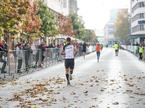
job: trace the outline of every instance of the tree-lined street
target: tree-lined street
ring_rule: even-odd
[[[145,66],[144,62],[138,60],[135,56],[128,52],[123,50],[120,50],[118,58],[114,53],[114,50],[110,48],[104,48],[101,55],[101,59],[98,64],[96,58],[96,53],[92,53],[86,56],[86,60],[82,57],[77,58],[75,62],[76,62],[74,73],[73,75],[72,86],[66,86],[66,83],[64,73],[64,64],[62,63],[55,65],[51,67],[31,74],[20,78],[5,85],[1,85],[0,90],[0,104],[2,108],[13,108],[20,107],[24,106],[26,108],[30,106],[36,108],[95,108],[144,108],[145,104],[145,88],[144,84],[145,80]]]
[[[145,108],[145,0],[107,0],[71,0],[1,0],[0,5],[0,108]]]

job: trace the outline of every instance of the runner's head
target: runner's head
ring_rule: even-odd
[[[99,40],[96,44],[96,45],[100,45]]]
[[[71,38],[69,37],[68,36],[66,40],[68,44],[69,43],[71,42]]]

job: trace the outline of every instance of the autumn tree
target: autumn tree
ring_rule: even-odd
[[[82,40],[89,42],[93,42],[95,40],[96,42],[96,35],[94,31],[92,30],[86,29],[84,25],[84,22],[81,17],[76,14],[71,14],[70,17],[72,21],[73,28],[74,34],[75,32],[75,37]]]
[[[126,40],[128,37],[129,31],[129,27],[130,23],[129,25],[129,19],[128,10],[126,9],[122,9],[124,10],[121,10],[118,12],[117,19],[115,23],[115,30],[114,35],[116,39],[122,40]]]
[[[54,12],[50,9],[49,9],[47,5],[44,4],[43,0],[39,0],[38,2],[39,6],[38,13],[37,13],[40,17],[42,24],[41,23],[41,28],[40,29],[44,36],[56,36],[54,35],[58,34],[58,24],[57,19]]]
[[[37,15],[38,11],[38,5],[36,3],[32,2],[27,2],[26,15],[25,13],[23,17],[22,28],[22,34],[27,37],[25,38],[28,40],[30,40],[34,37],[40,37],[41,32],[40,31],[41,24],[41,20],[39,16]]]
[[[36,11],[37,11],[35,6],[32,1],[28,0],[1,0],[0,3],[0,36],[4,38],[5,42],[6,40],[8,45],[8,64],[9,62],[10,58],[9,57],[10,51],[11,41],[10,39],[15,35],[23,36],[22,34],[26,33],[37,32],[38,29],[39,31],[39,19],[36,15]],[[7,69],[10,70],[10,69],[11,68]]]
[[[33,1],[26,0],[1,0],[0,5],[0,35],[3,36],[7,37],[8,40],[10,35],[11,36],[15,34],[26,34],[34,32],[38,32],[39,30],[40,21],[38,16],[36,14],[37,8]]]
[[[95,30],[85,29],[85,31],[83,32],[85,32],[82,38],[82,40],[86,41],[87,42],[96,42],[96,35],[94,31]]]
[[[0,35],[2,36],[4,35],[4,31],[6,31],[10,33],[19,32],[18,26],[20,21],[21,21],[21,15],[25,14],[26,12],[26,8],[22,8],[21,5],[22,4],[23,6],[23,2],[19,1],[5,0],[1,0],[0,5]]]
[[[70,18],[68,17],[62,16],[64,15],[59,15],[58,19],[59,23],[59,33],[65,35],[73,36],[74,34],[72,26],[72,22]]]
[[[82,17],[80,17],[76,14],[71,14],[70,17],[72,21],[73,29],[73,30],[75,34],[76,38],[81,39],[83,35],[85,32],[84,31],[85,29],[83,20],[80,18]]]

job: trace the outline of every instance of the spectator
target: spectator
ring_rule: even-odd
[[[29,64],[30,56],[32,54],[32,50],[29,44],[27,43],[26,43],[23,48],[24,52],[25,62],[25,67],[26,71],[29,71],[29,66],[30,68]]]
[[[82,50],[84,58],[85,60],[86,50],[87,44],[84,42],[82,46],[83,49]]]
[[[22,45],[23,44],[19,43],[16,48],[16,54],[18,62],[17,71],[17,73],[21,73],[22,62],[23,56]]]
[[[7,61],[6,62],[5,58],[7,55],[7,49],[6,45],[7,47],[6,43],[0,43],[0,62],[4,63],[2,64],[1,73],[6,73],[5,69]]]
[[[42,67],[42,64],[44,60],[45,56],[44,54],[45,50],[45,44],[42,42],[38,47],[38,49],[36,55],[36,61],[35,65],[36,67],[39,60],[40,60],[39,68],[40,67]]]
[[[140,44],[139,49],[139,59],[142,60],[143,59],[144,51],[144,46]]]

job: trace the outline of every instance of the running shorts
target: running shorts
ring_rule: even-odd
[[[74,59],[65,59],[65,68],[75,69],[74,68]]]

